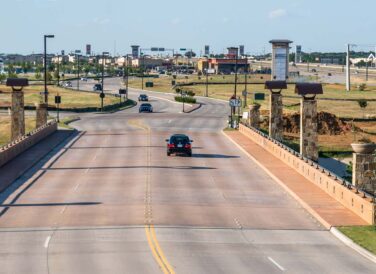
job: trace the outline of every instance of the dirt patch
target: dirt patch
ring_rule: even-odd
[[[326,112],[318,112],[318,131],[319,135],[338,135],[346,133],[351,131],[351,123],[344,122],[337,117],[333,114]],[[292,114],[283,114],[283,120],[284,132],[291,133],[300,133],[300,113],[294,113]],[[269,117],[265,117],[261,126],[267,129],[269,121]]]

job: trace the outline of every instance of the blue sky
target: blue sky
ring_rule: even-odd
[[[118,54],[130,53],[130,44],[138,44],[146,48],[154,46],[170,48],[191,48],[199,54],[205,44],[211,45],[211,51],[222,52],[228,46],[245,45],[245,51],[251,53],[270,52],[269,39],[287,38],[303,46],[303,51],[345,51],[345,43],[366,44],[376,44],[376,20],[374,20],[376,8],[376,0],[265,0],[261,1],[245,0],[224,1],[202,0],[181,1],[177,0],[142,1],[112,0],[0,0],[1,5],[0,26],[1,35],[0,46],[0,53],[22,53],[41,52],[43,48],[43,34],[55,34],[56,38],[49,41],[49,52],[59,52],[62,48],[68,52],[75,49],[84,50],[85,44],[90,43],[94,52],[108,51],[113,52],[115,43]]]

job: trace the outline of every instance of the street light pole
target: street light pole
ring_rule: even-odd
[[[59,85],[60,73],[60,58],[59,54],[58,54],[57,58],[58,56],[57,69],[57,85],[59,88],[60,83]]]
[[[75,53],[76,53],[77,63],[77,90],[79,90],[80,73],[80,54],[79,56],[80,51],[78,50],[76,50]]]
[[[126,98],[128,101],[128,88],[129,72],[129,54],[127,54],[126,58],[127,62],[126,67]]]
[[[207,55],[206,57],[206,91],[205,96],[208,97],[208,75],[209,63],[209,59]]]
[[[145,62],[144,56],[142,52],[142,50],[140,54],[143,56],[141,57],[142,63],[141,67],[142,75],[142,91],[144,88],[144,64],[145,66],[144,62]]]
[[[47,38],[54,38],[54,35],[44,35],[44,103],[48,104],[48,97],[47,80]]]

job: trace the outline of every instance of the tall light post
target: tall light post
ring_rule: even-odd
[[[128,101],[128,95],[129,79],[129,54],[127,54],[126,57],[127,64],[126,65],[126,98]]]
[[[54,35],[44,35],[44,101],[47,105],[48,101],[48,97],[47,80],[47,38],[54,38]]]
[[[81,51],[80,50],[76,50],[75,52],[77,61],[77,90],[79,90],[80,73],[80,55]]]
[[[350,49],[351,45],[349,44],[345,45],[347,46],[346,63],[346,90],[349,91],[351,90],[350,73]]]
[[[207,55],[206,57],[206,87],[205,96],[208,97],[208,77],[209,63],[209,59]]]
[[[100,97],[101,99],[101,111],[103,111],[104,101],[105,94],[104,93],[104,72],[105,60],[105,56],[108,56],[109,54],[109,52],[102,52],[102,84]]]

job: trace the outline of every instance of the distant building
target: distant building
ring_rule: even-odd
[[[3,59],[0,58],[0,73],[4,73],[4,64]]]
[[[302,49],[301,45],[296,45],[295,59],[295,63],[301,63],[302,61]]]
[[[227,57],[230,58],[236,58],[238,55],[238,48],[236,47],[228,47],[227,50],[228,50]]]
[[[146,69],[153,69],[157,67],[161,67],[164,66],[168,67],[172,65],[172,61],[170,59],[158,58],[145,57],[143,58],[132,59],[132,66],[135,67],[142,67]]]
[[[132,57],[135,58],[139,58],[139,50],[140,46],[136,45],[132,45],[131,47],[132,51]]]
[[[205,72],[207,67],[210,72],[217,74],[221,74],[223,73],[228,74],[236,71],[236,67],[238,68],[238,72],[246,71],[244,69],[249,68],[249,64],[247,59],[237,59],[237,60],[233,58],[209,58],[207,61],[205,57],[204,59],[199,59],[197,66],[198,71],[203,72]]]

